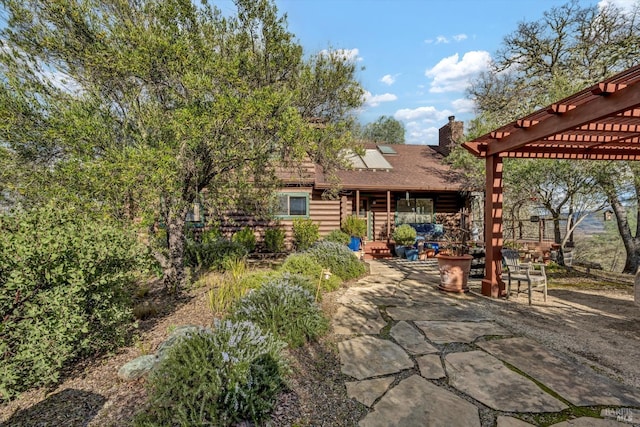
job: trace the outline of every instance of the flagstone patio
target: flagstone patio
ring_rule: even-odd
[[[517,426],[536,425],[540,419],[557,421],[555,426],[627,426],[633,423],[634,408],[640,408],[640,389],[619,383],[568,357],[487,318],[482,308],[482,296],[445,294],[437,289],[438,277],[437,265],[432,260],[413,262],[387,260],[370,262],[371,274],[348,289],[337,301],[340,305],[333,320],[334,332],[343,338],[338,345],[343,373],[355,379],[346,383],[348,395],[371,409],[360,422],[360,426]],[[585,407],[593,413],[592,417],[574,416],[576,407]],[[597,417],[622,413],[628,416]]]

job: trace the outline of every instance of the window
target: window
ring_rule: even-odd
[[[276,214],[279,217],[308,217],[309,207],[309,193],[278,193],[278,204]]]
[[[421,198],[411,198],[407,199],[398,199],[396,211],[397,211],[396,224],[408,223],[415,224],[434,223],[434,218],[433,199]]]

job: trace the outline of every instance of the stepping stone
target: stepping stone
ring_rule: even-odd
[[[397,286],[395,284],[385,283],[376,283],[374,284],[368,284],[360,286],[355,286],[348,288],[342,296],[336,300],[338,303],[345,304],[368,302],[370,303],[369,298],[376,297],[390,297],[394,295],[397,290]]]
[[[386,324],[377,307],[370,305],[361,304],[348,307],[341,306],[337,310],[333,318],[332,324],[335,334],[342,335],[367,334],[379,334],[380,331]]]
[[[454,353],[449,354],[445,357],[446,367],[450,384],[459,390],[493,409],[508,412],[530,412],[534,413],[549,412],[557,412],[567,408],[565,404],[540,389],[535,383],[505,366],[501,361],[490,355],[481,351],[468,351],[470,352]]]
[[[368,407],[371,407],[376,400],[386,392],[389,387],[394,381],[394,377],[387,377],[385,378],[373,379],[369,380],[350,382],[346,382],[347,395],[349,398],[353,398]]]
[[[438,301],[441,296],[440,293],[435,286],[412,280],[407,280],[399,283],[399,289],[402,291],[407,293],[411,301],[416,302],[431,302]]]
[[[385,375],[393,374],[414,367],[414,363],[403,349],[399,346],[391,341],[369,336],[362,336],[355,338],[339,342],[338,347],[343,373],[359,380]]]
[[[484,342],[477,344],[482,348],[496,357],[512,365],[551,389],[567,400],[578,406],[608,405],[613,406],[640,406],[640,390],[627,386],[595,372],[583,364],[573,361],[567,357],[551,351],[534,341],[523,337],[518,337]]]
[[[398,321],[403,320],[408,321],[431,320],[449,320],[470,321],[485,320],[484,318],[469,308],[458,305],[449,305],[440,303],[420,304],[404,307],[391,307],[387,308],[387,312],[391,318]]]
[[[430,341],[439,344],[450,343],[455,342],[470,343],[482,336],[494,335],[505,336],[510,336],[511,333],[497,324],[489,321],[475,322],[445,321],[415,321],[416,326],[422,330]]]
[[[430,355],[425,355],[418,358],[416,360],[418,364],[421,376],[427,379],[440,379],[446,377],[446,375],[439,355],[435,354],[428,354]]]
[[[359,422],[359,427],[401,427],[420,426],[443,427],[481,427],[480,420],[477,407],[452,393],[433,384],[417,375],[413,375],[401,382],[385,394],[366,417]]]
[[[394,340],[409,353],[415,355],[420,354],[437,353],[438,349],[428,343],[423,335],[416,329],[405,321],[400,321],[390,329],[390,333]]]
[[[523,421],[513,417],[501,416],[497,416],[497,427],[534,427],[534,425]]]
[[[585,417],[581,417],[576,419],[565,421],[552,425],[552,427],[619,427],[624,426],[628,427],[630,425],[625,423],[612,420],[601,419],[595,418]]]

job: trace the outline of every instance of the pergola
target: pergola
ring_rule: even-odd
[[[505,287],[501,279],[501,250],[503,242],[502,214],[503,196],[503,158],[599,160],[640,160],[640,66],[636,66],[566,98],[466,143],[462,145],[477,157],[485,158],[486,179],[485,214],[486,267],[481,294],[498,298]]]

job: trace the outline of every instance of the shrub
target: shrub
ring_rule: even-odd
[[[327,331],[328,327],[328,321],[324,316],[321,310],[314,300],[314,296],[308,291],[298,286],[289,284],[286,279],[276,280],[265,283],[260,289],[251,291],[234,306],[232,317],[237,320],[247,320],[253,322],[265,330],[271,332],[285,341],[292,347],[299,347],[309,340],[313,340]]]
[[[129,295],[133,281],[132,272],[139,264],[141,260],[134,235],[126,232],[114,225],[98,221],[70,208],[52,205],[0,217],[0,329],[0,400],[11,398],[17,393],[31,387],[51,384],[57,381],[61,369],[73,360],[115,348],[125,343],[132,318]]]
[[[325,238],[324,240],[330,242],[338,243],[344,245],[348,245],[350,242],[350,236],[347,234],[339,230],[332,230]]]
[[[256,240],[255,235],[252,229],[248,227],[246,227],[233,234],[232,241],[241,244],[247,251],[247,253],[251,253],[255,251],[256,245]]]
[[[365,219],[357,217],[354,215],[348,215],[345,219],[342,225],[342,230],[351,237],[352,236],[361,238],[366,235],[366,223]]]
[[[305,253],[310,256],[319,264],[324,268],[329,269],[333,274],[337,275],[344,280],[348,280],[360,277],[365,274],[365,266],[349,248],[341,244],[330,242],[319,242]]]
[[[247,254],[247,250],[242,244],[224,239],[219,239],[200,243],[192,240],[187,240],[185,247],[185,265],[191,267],[196,268],[201,270],[214,269],[222,270],[226,259],[233,258],[244,258]]]
[[[293,220],[293,232],[297,251],[303,251],[311,247],[319,238],[319,225],[315,223],[310,219],[302,219],[298,218]]]
[[[182,341],[170,350],[168,355],[149,378],[149,407],[137,415],[134,422],[135,426],[167,426],[178,425],[189,426],[232,425],[246,419],[258,422],[266,418],[273,407],[278,392],[283,385],[283,378],[288,370],[281,354],[284,344],[269,333],[264,332],[251,322],[235,322],[227,320],[214,322],[213,333],[200,332]]]
[[[306,253],[298,253],[287,256],[280,269],[282,272],[286,272],[294,274],[299,274],[307,276],[313,280],[318,280],[318,279],[322,273],[323,269],[322,265],[317,262],[312,256]]]
[[[265,235],[264,239],[265,245],[267,251],[273,253],[279,253],[284,251],[285,247],[284,240],[285,242],[285,232],[280,228],[269,228],[265,230]]]
[[[408,224],[402,224],[396,228],[393,233],[393,238],[396,244],[406,246],[413,245],[415,241],[417,234],[416,230]]]

